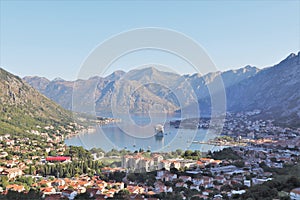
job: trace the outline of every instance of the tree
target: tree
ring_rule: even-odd
[[[3,188],[7,188],[5,187],[9,184],[7,176],[1,176],[1,180],[0,178],[1,182],[0,184],[1,184]]]
[[[186,183],[188,186],[189,187],[194,184],[193,183],[192,181],[187,181]]]
[[[239,168],[243,168],[245,166],[245,162],[243,160],[240,160],[236,161],[232,164]]]
[[[114,195],[114,199],[125,199],[127,195],[128,196],[130,193],[127,189],[123,189],[121,190],[117,193]]]
[[[78,195],[76,195],[75,199],[80,200],[85,200],[90,199],[90,195],[87,193],[82,193]]]
[[[113,172],[115,173],[110,173],[109,175],[109,179],[112,180],[114,180],[118,182],[122,182],[123,178],[127,175],[126,174],[125,172]]]

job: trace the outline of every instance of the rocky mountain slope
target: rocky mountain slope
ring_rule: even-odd
[[[38,77],[24,77],[24,80],[48,97],[52,99],[67,109],[72,109],[73,88],[79,97],[87,100],[94,99],[95,107],[98,112],[107,113],[111,112],[110,106],[113,101],[120,110],[128,109],[132,112],[146,113],[152,108],[152,112],[173,112],[196,101],[199,98],[205,97],[209,94],[208,85],[213,83],[216,77],[221,76],[223,77],[225,88],[235,84],[256,74],[259,70],[254,67],[247,66],[238,70],[232,70],[224,72],[214,72],[203,76],[199,74],[187,75],[181,76],[175,73],[160,71],[153,67],[135,70],[127,72],[118,71],[104,78],[96,76],[86,80],[67,81],[61,80],[56,80],[50,81],[44,78]],[[76,108],[76,111],[85,112],[85,106],[83,105]]]
[[[67,111],[57,104],[50,100],[26,83],[24,83],[22,79],[0,68],[0,108],[1,112],[0,117],[0,134],[11,133],[20,133],[24,132],[28,130],[36,129],[36,126],[57,125],[62,124],[66,122],[71,122],[72,118],[71,112]],[[36,81],[35,83],[42,87],[50,82],[46,82]]]
[[[262,115],[268,118],[275,119],[279,122],[288,123],[300,126],[300,52],[297,54],[291,54],[285,59],[276,65],[262,70],[254,76],[228,88],[227,87],[226,94],[227,92],[228,109],[234,111],[258,109],[262,111]]]

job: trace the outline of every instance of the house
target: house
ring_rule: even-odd
[[[194,184],[190,186],[190,187],[191,190],[196,189],[194,190],[200,191],[199,186],[200,185],[194,185]]]
[[[227,180],[223,177],[225,176],[216,176],[215,179],[217,182],[222,184]]]
[[[183,187],[188,188],[187,184],[184,182],[177,182],[175,186],[176,187]]]
[[[173,191],[173,188],[170,186],[166,186],[165,192],[170,193],[174,192]]]
[[[145,192],[145,189],[142,187],[141,187],[134,185],[128,185],[126,189],[131,193],[134,194],[141,194]]]
[[[201,162],[202,161],[197,161],[196,164],[199,168],[205,168],[205,163]]]
[[[243,190],[233,190],[232,189],[231,194],[235,195],[233,194],[236,194],[240,195],[245,193],[247,191]]]
[[[37,183],[41,186],[51,187],[52,182],[44,179],[39,182]]]
[[[291,190],[290,194],[290,198],[293,200],[300,200],[300,188],[293,188],[295,189]]]
[[[165,174],[169,172],[165,170],[160,170],[158,171],[157,172],[157,177],[156,175],[157,179],[161,179],[161,177],[165,175]]]
[[[6,174],[8,178],[8,180],[10,180],[20,176],[23,174],[22,170],[21,170],[18,168],[11,168],[9,169],[5,169],[3,172],[3,174]]]
[[[227,166],[212,168],[210,170],[212,174],[217,174],[226,173],[235,172],[238,168],[236,166],[232,165],[229,165]]]
[[[52,183],[53,186],[63,186],[67,183],[62,179],[55,179]]]
[[[73,200],[77,195],[77,192],[76,191],[68,190],[63,190],[62,192],[62,196],[63,196],[69,199],[69,200]]]
[[[7,190],[18,191],[16,192],[21,192],[25,191],[25,189],[23,185],[11,184],[12,185],[7,185],[6,188]]]
[[[203,184],[204,180],[204,179],[199,178],[195,178],[193,179],[192,180],[192,181],[194,185],[198,185],[198,186],[202,184]]]
[[[192,181],[192,178],[189,176],[179,176],[179,179],[183,180],[184,182],[191,181]]]
[[[52,194],[56,193],[56,192],[55,188],[51,187],[43,187],[45,188],[41,188],[40,191],[44,194]]]
[[[17,166],[18,162],[19,161],[12,160],[8,160],[6,163],[6,167],[11,168]]]
[[[253,185],[262,184],[265,182],[272,180],[272,178],[252,178],[252,181]]]
[[[163,169],[163,168],[167,170],[170,170],[172,162],[169,160],[161,160],[158,164],[158,169]]]
[[[90,198],[97,196],[95,195],[100,195],[102,192],[97,189],[99,188],[87,188],[86,193],[89,194]]]
[[[251,187],[251,180],[244,180],[244,185],[248,187]]]
[[[157,175],[156,178],[157,180],[168,181],[174,181],[172,180],[177,179],[177,174],[169,173],[171,172],[167,171],[161,170],[162,171],[157,171]]]
[[[163,181],[172,181],[176,179],[177,179],[177,174],[174,174],[171,173],[167,174],[164,176],[162,178]]]
[[[154,184],[154,188],[155,186],[154,191],[154,192],[159,193],[166,192],[167,191],[167,187],[160,181],[156,181]]]

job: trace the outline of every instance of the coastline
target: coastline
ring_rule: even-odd
[[[69,133],[64,139],[70,139],[74,137],[76,137],[82,135],[88,134],[92,134],[96,132],[96,126],[102,126],[110,124],[117,123],[121,121],[121,119],[108,118],[98,117],[97,116],[97,120],[94,121],[94,124],[96,125],[86,127],[79,130],[77,130],[73,133]]]

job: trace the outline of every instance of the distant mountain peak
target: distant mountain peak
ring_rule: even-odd
[[[39,80],[50,81],[48,79],[44,77],[34,76],[26,76],[22,78],[25,80]]]
[[[248,70],[255,69],[259,69],[257,67],[249,65],[246,65],[244,68]]]
[[[295,63],[299,64],[300,62],[300,52],[298,52],[298,55],[294,53],[289,54],[285,59],[281,61],[278,65],[282,64],[287,63],[287,65],[289,65],[293,63],[295,64]]]
[[[95,79],[97,80],[102,77],[95,75],[97,76],[93,76],[88,79],[88,80],[92,80]]]
[[[150,75],[159,71],[158,69],[157,69],[153,66],[150,66],[142,68],[131,70],[137,72],[141,72],[145,74]]]
[[[297,56],[295,53],[291,53],[285,60],[288,60],[293,58]],[[299,53],[298,52],[298,54],[299,54]]]
[[[54,77],[53,82],[56,82],[65,81],[65,80],[59,77],[55,78]]]
[[[125,72],[121,70],[116,70],[118,71],[115,71],[109,75],[105,77],[106,79],[115,80],[116,80],[122,77],[126,72]]]

